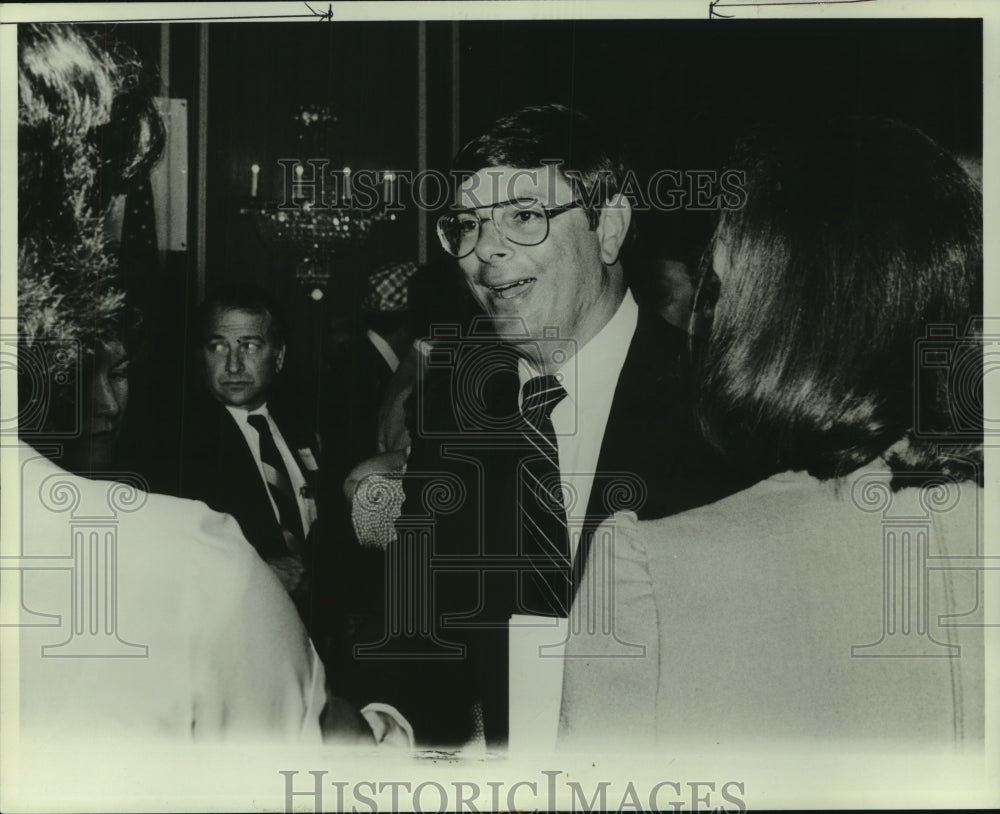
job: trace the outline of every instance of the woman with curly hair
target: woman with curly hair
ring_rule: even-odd
[[[145,493],[139,480],[119,474],[124,483],[88,480],[70,474],[49,459],[63,454],[74,468],[92,467],[98,458],[101,432],[110,443],[126,398],[115,356],[131,326],[113,252],[103,231],[106,203],[152,165],[162,144],[162,127],[149,98],[142,95],[134,62],[68,25],[35,25],[19,29],[19,259],[21,556],[65,562],[73,576],[72,585],[52,569],[25,570],[8,607],[26,609],[18,630],[21,748],[39,744],[42,768],[51,764],[54,745],[85,739],[90,747],[106,737],[117,755],[118,739],[127,737],[131,748],[159,740],[280,739],[320,743],[323,708],[331,734],[372,743],[371,730],[358,713],[325,693],[324,669],[285,591],[243,537],[235,521],[199,503]],[[104,754],[98,747],[81,752],[67,746],[70,761]],[[38,625],[38,613],[66,620],[63,626]]]

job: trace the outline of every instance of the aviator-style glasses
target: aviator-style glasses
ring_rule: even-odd
[[[580,202],[574,202],[554,207],[545,207],[535,198],[519,198],[481,207],[459,210],[440,217],[437,224],[437,232],[443,248],[454,257],[462,259],[473,251],[478,241],[482,223],[491,220],[501,237],[517,245],[526,246],[537,245],[545,241],[549,233],[549,223],[551,219],[571,209],[581,206]],[[489,217],[481,217],[476,211],[490,208]]]

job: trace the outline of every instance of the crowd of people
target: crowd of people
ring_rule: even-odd
[[[97,517],[116,488],[132,490],[116,519],[114,643],[146,654],[138,670],[124,658],[40,659],[38,649],[54,645],[51,628],[24,628],[21,659],[22,731],[41,737],[84,735],[95,727],[171,739],[275,738],[406,747],[569,749],[594,743],[624,750],[698,737],[923,739],[936,744],[984,739],[983,629],[975,624],[980,573],[927,565],[981,554],[982,452],[981,341],[974,320],[982,311],[982,203],[978,186],[947,151],[911,126],[878,118],[838,118],[758,131],[739,142],[730,162],[745,173],[745,200],[697,239],[674,240],[667,213],[636,215],[622,185],[628,168],[609,135],[583,113],[554,103],[507,114],[462,147],[452,168],[463,179],[437,227],[442,257],[425,267],[403,262],[373,271],[360,316],[329,337],[321,402],[306,411],[282,380],[292,327],[269,291],[243,284],[211,289],[193,315],[195,384],[186,398],[182,442],[124,471],[118,441],[128,402],[130,355],[150,337],[126,289],[104,229],[110,196],[144,179],[162,147],[163,129],[151,101],[136,93],[138,64],[66,25],[27,26],[19,33],[19,314],[22,416],[45,415],[37,428],[22,420],[21,495],[24,555],[61,556],[69,533],[56,488],[72,491],[79,516]],[[40,571],[23,580],[24,606],[54,613],[68,603],[67,585]]]

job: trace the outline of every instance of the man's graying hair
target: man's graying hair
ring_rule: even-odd
[[[558,104],[551,104],[524,108],[499,119],[484,133],[466,143],[453,161],[453,172],[460,175],[473,174],[487,167],[508,167],[518,169],[534,169],[557,163],[561,175],[573,186],[576,197],[586,202],[585,210],[592,230],[598,226],[601,206],[620,192],[624,185],[627,171],[614,139],[583,113]]]

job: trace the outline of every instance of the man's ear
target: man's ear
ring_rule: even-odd
[[[276,366],[276,372],[280,372],[283,366],[285,355],[285,346],[283,343],[277,355]]]
[[[631,203],[623,194],[618,194],[606,202],[602,208],[598,225],[596,230],[601,250],[602,261],[608,266],[613,265],[617,260],[631,221]]]

